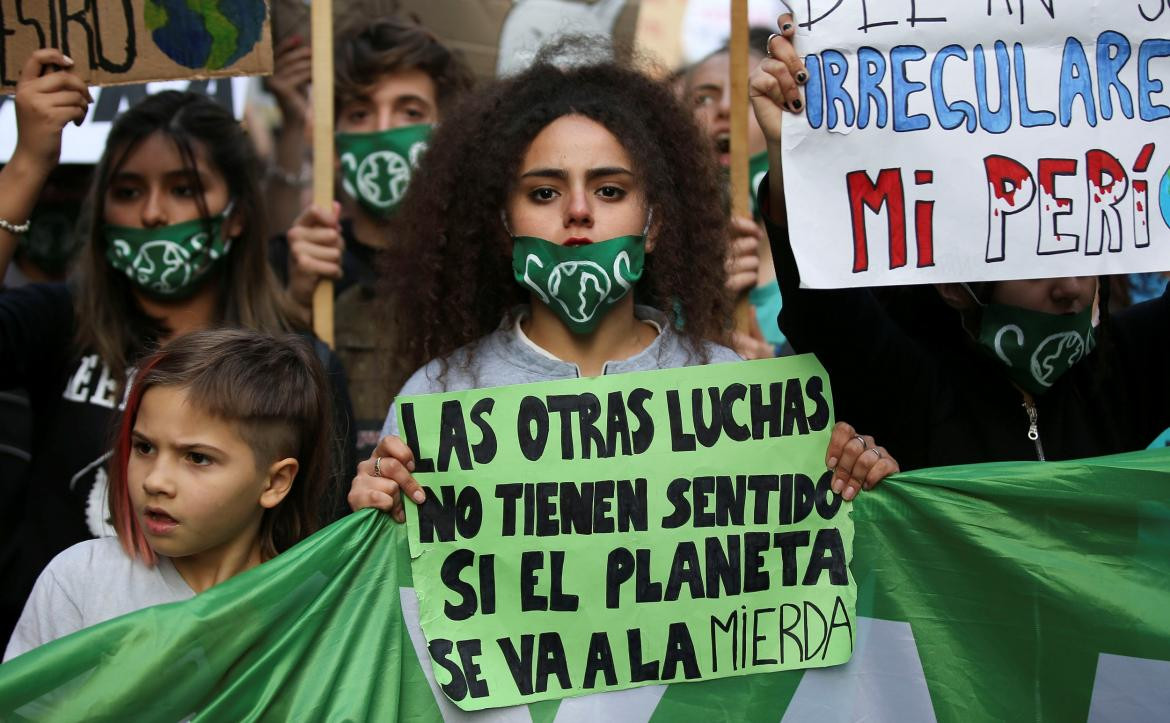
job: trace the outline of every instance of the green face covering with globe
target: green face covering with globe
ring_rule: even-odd
[[[426,147],[432,128],[430,124],[418,124],[369,133],[338,133],[335,137],[336,150],[340,159],[343,188],[348,195],[358,201],[365,210],[376,217],[386,218],[392,215],[405,195],[414,169]]]
[[[513,269],[515,281],[533,293],[550,308],[574,334],[590,334],[615,304],[627,294],[641,277],[644,269],[645,235],[628,235],[601,242],[571,247],[559,245],[538,237],[520,236],[513,237]]]

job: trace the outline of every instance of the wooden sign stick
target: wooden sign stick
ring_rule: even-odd
[[[323,209],[332,209],[334,200],[334,120],[333,15],[332,0],[315,0],[311,6],[311,37],[312,53],[311,78],[313,101],[313,203]],[[315,334],[330,347],[334,348],[334,311],[333,280],[321,279],[314,290],[312,305],[312,321]]]
[[[747,0],[731,0],[731,28],[729,48],[731,105],[730,110],[730,175],[731,209],[733,215],[751,218],[748,140],[749,104],[748,83],[749,79],[748,16]],[[735,331],[758,338],[762,338],[753,308],[744,292],[737,301],[735,311]]]

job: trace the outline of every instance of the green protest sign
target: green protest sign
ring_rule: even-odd
[[[399,428],[416,456],[415,476],[428,492],[424,506],[407,505],[410,552],[421,623],[436,676],[447,696],[463,709],[476,710],[602,691],[846,663],[853,651],[855,591],[848,569],[854,535],[848,504],[832,493],[824,459],[834,413],[826,373],[812,355],[438,394],[398,399]]]

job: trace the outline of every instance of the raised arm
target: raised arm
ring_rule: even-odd
[[[0,256],[0,279],[4,276],[17,244],[49,174],[57,164],[60,156],[62,130],[68,122],[82,123],[92,98],[84,82],[69,70],[74,62],[55,48],[44,48],[33,53],[22,68],[15,96],[18,135],[17,144],[10,160],[0,172]]]

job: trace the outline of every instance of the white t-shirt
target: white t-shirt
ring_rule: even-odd
[[[127,556],[116,537],[105,537],[83,541],[65,550],[55,557],[39,576],[5,650],[4,661],[71,633],[146,607],[189,599],[196,595],[180,575],[169,558],[160,557],[155,568]]]

